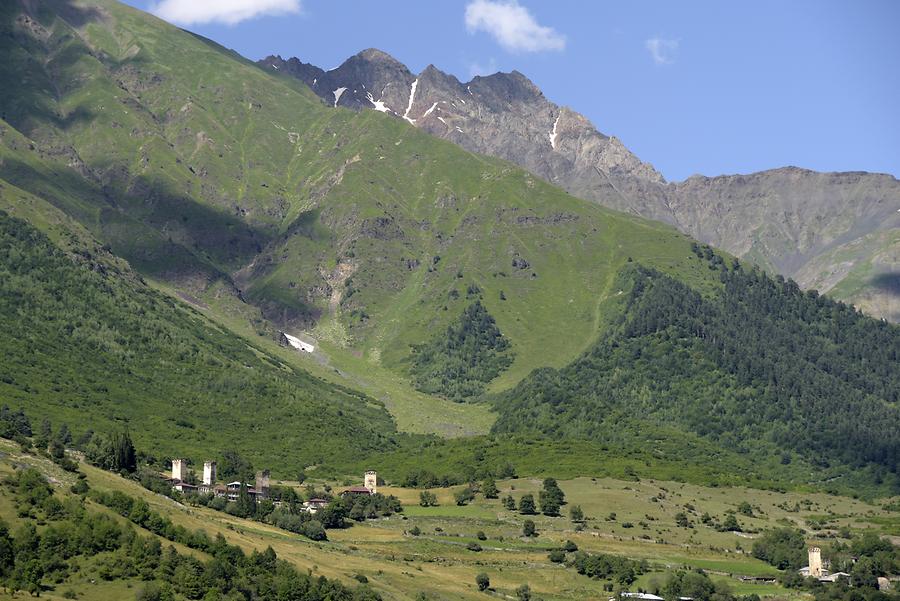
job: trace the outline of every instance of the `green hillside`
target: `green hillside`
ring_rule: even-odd
[[[150,289],[132,274],[117,267],[100,247],[65,255],[44,236],[25,223],[0,211],[0,318],[5,325],[0,332],[0,345],[5,350],[0,365],[0,398],[6,404],[25,408],[31,420],[50,418],[55,428],[65,423],[80,436],[86,431],[107,432],[130,428],[139,446],[149,452],[179,453],[199,461],[228,449],[238,449],[259,464],[284,471],[311,464],[353,458],[362,453],[395,448],[393,421],[381,405],[357,393],[342,390],[296,370],[223,331],[191,309]]]
[[[161,456],[183,454],[197,460],[232,448],[285,474],[316,463],[331,475],[379,461],[396,481],[425,466],[457,480],[517,469],[543,474],[636,476],[649,473],[695,480],[800,486],[840,477],[833,486],[882,492],[896,483],[897,330],[761,277],[736,294],[719,257],[669,227],[578,200],[504,161],[477,156],[375,111],[354,112],[326,106],[299,82],[263,71],[226,49],[112,0],[13,1],[0,6],[0,205],[3,215],[2,314],[5,323],[0,400],[81,431],[130,428],[141,450]],[[311,358],[277,346],[279,330],[313,337],[317,351]],[[398,432],[397,423],[409,432],[475,437],[447,442]],[[752,307],[739,299],[750,290]]]
[[[492,386],[505,389],[536,367],[567,364],[593,341],[599,319],[598,304],[618,269],[630,258],[697,283],[710,278],[691,259],[688,240],[668,227],[614,213],[575,199],[500,160],[477,157],[381,114],[332,110],[298,83],[270,75],[220,47],[113,1],[44,3],[36,11],[17,2],[4,5],[2,48],[0,115],[5,120],[0,177],[51,202],[75,218],[141,272],[199,298],[218,281],[241,289],[241,298],[261,308],[267,318],[291,330],[308,329],[324,341],[351,350],[405,378],[411,344],[421,344],[463,313],[468,287],[481,289],[485,306],[511,344],[516,361]]]
[[[670,277],[639,267],[623,272],[619,285],[626,291],[625,310],[617,322],[589,352],[562,370],[537,370],[515,388],[496,398],[500,414],[494,432],[537,432],[556,438],[585,438],[604,441],[639,436],[650,425],[681,428],[740,453],[763,460],[779,453],[785,466],[798,454],[817,467],[848,466],[867,467],[876,482],[887,480],[896,491],[900,486],[897,476],[900,449],[900,327],[867,318],[853,308],[800,289],[793,281],[774,280],[758,269],[726,264],[708,248],[696,248],[697,255],[719,273],[723,290],[707,298]],[[849,481],[853,477],[843,472],[833,480]]]

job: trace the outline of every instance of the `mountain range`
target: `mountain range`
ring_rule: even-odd
[[[393,57],[377,49],[367,49],[328,72],[294,58],[270,56],[258,62],[264,68],[293,76],[307,84],[329,106],[377,110],[400,118],[433,135],[451,141],[471,151],[499,157],[512,162],[577,196],[617,210],[672,224],[686,234],[797,281],[804,288],[815,289],[855,304],[874,316],[896,321],[900,318],[900,182],[890,175],[864,172],[821,173],[790,166],[746,175],[693,176],[682,182],[667,182],[653,166],[637,158],[618,138],[600,133],[588,119],[572,109],[554,104],[527,77],[516,71],[476,77],[466,84],[430,65],[417,75]]]
[[[664,221],[670,190],[706,186],[691,179],[675,186],[571,110],[554,108],[521,74],[495,75],[462,85],[432,68],[400,85],[392,79],[402,66],[377,51],[363,53],[331,73],[293,62],[260,66],[214,43],[112,0],[18,0],[0,7],[0,316],[16,326],[1,331],[0,396],[36,419],[64,420],[76,431],[130,428],[145,451],[166,457],[193,449],[211,454],[227,445],[282,472],[314,467],[335,476],[376,463],[398,480],[409,467],[442,466],[458,481],[514,464],[533,474],[593,475],[611,457],[669,466],[700,480],[721,473],[727,481],[801,483],[831,478],[834,486],[898,487],[897,384],[900,380],[900,329],[700,243]],[[896,234],[895,180],[884,176],[826,176],[784,169],[785,191],[807,181],[811,190],[868,190],[863,201],[817,201],[829,224],[810,222],[799,207],[788,220],[811,239],[777,256],[801,270],[811,249],[853,247],[872,264]],[[581,171],[612,208],[562,182]],[[286,332],[315,345],[310,355],[280,345]],[[719,224],[718,210],[694,207],[699,223]],[[748,195],[749,183],[708,183]],[[516,150],[547,167],[523,169]],[[764,174],[759,190],[771,190],[776,174]],[[614,204],[640,197],[643,209]],[[792,229],[765,248],[788,243]],[[483,146],[468,149],[467,134]]]

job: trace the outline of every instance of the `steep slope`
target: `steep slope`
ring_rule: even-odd
[[[801,290],[791,281],[773,280],[757,269],[726,264],[707,247],[696,252],[721,274],[724,290],[706,298],[663,274],[640,268],[624,271],[618,284],[626,293],[624,315],[589,352],[562,370],[539,370],[497,400],[501,415],[494,429],[498,432],[538,432],[560,438],[584,437],[596,440],[638,436],[650,423],[659,428],[681,428],[752,457],[766,458],[780,452],[788,464],[795,452],[814,465],[869,466],[879,478],[890,477],[900,490],[900,431],[900,327],[866,318],[848,306]]]
[[[900,248],[893,233],[900,227],[900,182],[888,175],[863,173],[820,173],[788,167],[754,174],[711,177],[694,176],[683,182],[667,183],[649,164],[641,162],[618,139],[601,134],[584,116],[548,101],[534,84],[518,72],[496,74],[463,83],[431,66],[417,76],[387,54],[371,48],[349,59],[338,68],[326,72],[297,60],[271,56],[258,62],[263,68],[297,77],[332,106],[375,109],[405,119],[421,129],[473,151],[505,158],[582,198],[593,200],[609,207],[676,225],[681,231],[777,273],[796,279],[805,288],[814,288],[858,305],[872,315],[900,322],[900,296],[897,292]]]
[[[2,126],[0,176],[65,211],[141,272],[198,299],[214,290],[260,307],[265,317],[288,331],[310,330],[323,342],[362,355],[369,362],[405,374],[412,344],[421,344],[461,314],[474,289],[515,352],[515,362],[491,386],[509,386],[537,366],[566,364],[596,337],[598,301],[621,265],[630,257],[701,285],[711,278],[691,258],[688,239],[669,227],[622,215],[576,199],[503,161],[475,156],[384,114],[328,109],[301,83],[273,76],[212,43],[110,0],[78,3],[60,0],[48,3],[9,2],[2,9],[2,81],[9,83],[0,99]]]
[[[695,297],[718,303],[727,284],[709,262],[720,255],[698,256],[693,241],[673,228],[578,199],[501,159],[475,155],[390,115],[325,105],[302,83],[266,72],[215,44],[110,0],[87,3],[58,0],[37,5],[24,1],[2,5],[0,124],[0,175],[3,205],[71,253],[85,247],[120,256],[155,286],[175,290],[197,306],[216,295],[268,318],[242,340],[147,286],[112,256],[100,263],[120,265],[112,275],[62,255],[24,225],[11,227],[5,319],[15,323],[7,343],[24,337],[30,344],[9,354],[5,385],[13,402],[80,424],[138,423],[158,448],[212,452],[230,444],[285,469],[320,460],[343,466],[398,449],[406,461],[436,461],[456,444],[484,457],[481,447],[495,446],[506,462],[535,453],[531,439],[477,439],[444,444],[396,435],[394,424],[378,402],[319,381],[264,352],[278,339],[277,329],[314,334],[319,350],[353,359],[351,381],[362,382],[371,371],[405,385],[414,371],[423,389],[467,371],[465,393],[509,391],[537,368],[564,368],[610,334],[630,308],[618,278],[629,266],[663,274]],[[649,462],[647,446],[676,449],[669,459],[695,455],[702,466],[734,454],[727,440],[707,440],[684,424],[675,423],[650,437],[633,437],[611,451],[598,440],[576,441],[593,459],[620,451]],[[781,349],[803,341],[802,316],[792,315],[778,322],[790,336]],[[698,382],[722,375],[708,362],[699,365]],[[692,388],[671,397],[673,404],[690,407]],[[559,442],[541,440],[534,448],[567,453]],[[566,468],[582,474],[587,461],[573,456]],[[777,312],[780,296],[764,293],[762,301]],[[876,348],[856,356],[861,363],[875,361]],[[622,378],[642,375],[625,363]],[[559,454],[539,458],[543,469]],[[442,345],[441,335],[459,337]]]
[[[0,317],[4,324],[0,336],[4,351],[0,365],[0,399],[25,409],[32,419],[51,418],[55,424],[66,423],[75,431],[116,431],[129,426],[140,448],[151,453],[213,456],[233,447],[255,460],[280,471],[328,461],[346,461],[362,453],[396,448],[394,423],[382,406],[365,396],[335,387],[290,367],[215,326],[192,309],[151,289],[102,247],[68,230],[65,219],[54,220],[54,210],[23,191],[2,183],[0,197],[4,204],[37,206],[71,247],[65,252],[24,221],[0,211]]]

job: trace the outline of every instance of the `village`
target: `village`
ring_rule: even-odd
[[[237,502],[243,490],[256,504],[271,499],[271,477],[269,469],[256,471],[254,483],[248,483],[238,480],[225,483],[217,482],[217,462],[210,460],[204,461],[202,478],[199,483],[192,483],[187,459],[172,459],[171,476],[165,479],[174,491],[184,494],[195,494],[210,495],[231,502]],[[369,496],[377,494],[378,476],[375,470],[367,470],[364,474],[362,486],[350,486],[339,493],[340,497]],[[314,497],[303,502],[302,509],[309,514],[315,514],[331,502],[327,499]],[[277,507],[281,505],[281,500],[274,500],[273,504]]]
[[[206,495],[232,503],[237,502],[243,493],[258,505],[269,500],[275,508],[281,507],[283,502],[272,495],[271,476],[269,470],[258,470],[252,483],[241,481],[219,482],[217,478],[217,462],[210,460],[204,461],[202,478],[195,482],[195,476],[188,468],[188,460],[174,458],[170,475],[165,480],[172,490],[187,495]],[[850,571],[831,570],[830,562],[823,557],[822,549],[812,544],[806,550],[807,565],[791,571],[799,582],[816,582],[820,586],[838,585],[847,586],[854,577]],[[371,497],[378,494],[379,480],[376,470],[366,470],[361,485],[348,486],[337,491],[335,496],[327,494],[322,497],[310,496],[303,501],[299,510],[311,518],[333,504],[335,497],[354,505],[353,497]],[[610,597],[609,601],[620,599],[633,599],[637,601],[665,601],[669,597],[663,597],[660,590],[649,587],[641,577],[636,580],[621,581],[624,585],[615,597]],[[781,586],[785,576],[773,572],[764,574],[730,573],[729,577],[752,590]],[[892,591],[896,586],[896,577],[877,577],[876,587],[882,591]],[[427,490],[421,494],[423,512],[438,504],[433,501],[427,503],[423,502],[429,494]],[[696,601],[697,597],[687,594],[681,594],[673,601]],[[467,548],[481,550],[480,543],[468,543]],[[460,495],[455,493],[456,507],[467,505],[459,501]],[[417,525],[411,531],[418,538],[420,529]],[[576,535],[584,525],[575,524]],[[421,513],[407,508],[407,512],[415,515]],[[631,524],[624,522],[623,527],[631,529]],[[435,528],[439,536],[444,536],[439,528]],[[605,519],[615,519],[615,512]],[[527,524],[525,540],[534,535],[527,534]],[[397,493],[397,488],[391,488],[391,493]],[[625,537],[613,537],[624,542]],[[607,577],[613,578],[615,574],[611,573]],[[595,532],[591,535],[597,537],[599,533]],[[297,532],[307,534],[303,529]],[[577,558],[569,561],[578,562]]]

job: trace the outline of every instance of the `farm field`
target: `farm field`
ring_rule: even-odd
[[[515,589],[525,582],[540,599],[605,599],[620,586],[579,575],[574,568],[550,562],[548,552],[571,540],[583,551],[614,554],[646,562],[648,570],[628,589],[653,588],[664,583],[668,570],[701,567],[715,579],[727,582],[735,593],[785,598],[803,595],[774,584],[742,584],[735,576],[775,576],[776,569],[748,555],[758,531],[790,523],[810,531],[808,543],[827,544],[839,529],[884,531],[883,523],[896,523],[898,516],[877,504],[822,494],[783,493],[735,488],[711,488],[671,482],[580,478],[558,482],[568,499],[560,517],[523,516],[502,506],[505,495],[537,494],[542,482],[533,478],[499,481],[500,499],[487,501],[480,494],[468,505],[456,506],[452,494],[461,487],[435,489],[437,507],[419,507],[419,489],[383,487],[378,492],[398,496],[404,507],[403,513],[328,532],[328,542],[314,542],[266,524],[245,520],[206,508],[185,506],[142,488],[141,484],[81,463],[91,488],[118,491],[146,500],[151,507],[185,528],[205,530],[211,537],[219,533],[248,552],[272,547],[279,557],[312,574],[335,578],[351,585],[363,576],[385,599],[414,599],[422,592],[430,599],[484,599],[474,583],[477,573],[488,573],[495,596],[514,596]],[[72,478],[44,458],[21,454],[13,443],[0,440],[0,471],[9,473],[15,465],[34,465],[62,487]],[[746,500],[753,509],[753,518],[739,513],[738,520],[745,533],[717,532],[699,523],[703,512],[720,518]],[[86,582],[72,583],[42,596],[54,600],[56,592],[72,589],[87,599],[123,598],[122,582],[110,587]],[[572,505],[580,505],[586,516],[585,528],[579,532],[567,516]],[[521,531],[526,518],[536,523],[537,537],[524,538]],[[0,518],[15,524],[12,508],[0,498]],[[675,522],[678,513],[686,513],[694,527],[678,527]],[[315,482],[317,487],[328,485],[340,491],[338,483]],[[481,551],[468,550],[468,543],[479,543]]]

